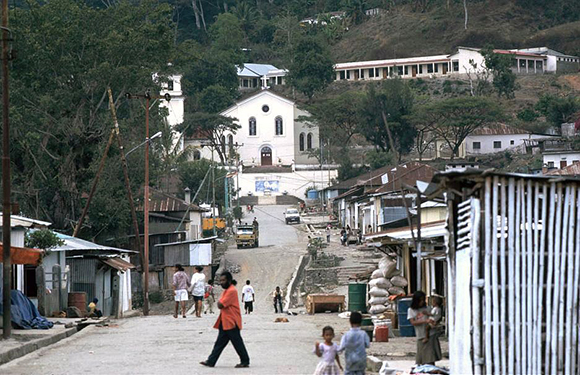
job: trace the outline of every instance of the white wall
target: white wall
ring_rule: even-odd
[[[278,192],[272,192],[271,195],[282,195],[282,192],[287,191],[289,195],[292,195],[302,199],[305,199],[305,193],[310,186],[315,186],[319,189],[328,187],[329,181],[329,170],[312,170],[310,171],[300,171],[289,173],[240,173],[238,178],[233,179],[234,183],[239,179],[240,196],[247,196],[249,191],[255,196],[260,196],[264,194],[256,190],[256,182],[267,181],[277,181],[278,188]],[[336,179],[338,175],[337,170],[330,170],[330,179]]]
[[[546,136],[530,134],[513,134],[509,135],[471,135],[467,137],[464,142],[465,151],[467,155],[487,154],[505,151],[505,150],[520,147],[524,144],[524,139],[531,139],[542,138]],[[473,148],[473,142],[480,142],[481,146],[479,150]],[[494,148],[494,141],[501,141],[501,148]],[[510,144],[513,140],[514,144]]]
[[[295,164],[317,164],[320,162],[314,157],[310,157],[307,148],[307,136],[310,132],[312,135],[312,148],[316,149],[320,147],[319,136],[319,131],[318,127],[311,127],[304,123],[296,121],[295,124],[294,147],[295,159]],[[311,116],[308,112],[295,108],[295,119],[297,119],[301,116]],[[303,133],[305,137],[305,150],[300,152],[300,141],[299,143],[301,133]]]
[[[547,154],[543,154],[543,163],[544,167],[548,167],[548,166],[551,161],[554,165],[553,167],[560,170],[560,161],[566,161],[566,167],[576,162],[580,161],[580,151],[574,152],[576,151],[572,151],[568,153]]]
[[[450,68],[450,72],[456,74],[466,74],[474,71],[474,70],[470,62],[471,59],[477,66],[477,71],[481,70],[481,68],[485,66],[483,57],[480,52],[467,49],[459,48],[457,53],[450,56],[451,64]],[[459,71],[457,72],[453,71],[453,66],[452,62],[457,59],[459,63]]]
[[[272,165],[291,165],[295,163],[298,157],[303,163],[318,164],[316,158],[309,158],[299,152],[298,138],[300,133],[306,129],[313,134],[313,147],[318,147],[318,128],[306,128],[303,124],[295,122],[300,115],[308,115],[304,111],[297,109],[293,102],[274,94],[266,90],[264,90],[258,94],[238,103],[233,107],[223,112],[222,115],[237,119],[241,127],[233,136],[233,141],[241,146],[238,150],[241,160],[245,166],[261,165],[261,152],[264,147],[270,147],[272,151]],[[281,117],[283,122],[283,135],[276,135],[275,128],[275,121],[276,117]],[[256,136],[249,135],[249,121],[252,117],[256,119]],[[264,113],[263,106],[269,106],[269,111]]]

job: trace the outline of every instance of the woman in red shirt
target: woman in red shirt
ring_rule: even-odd
[[[214,367],[222,352],[230,341],[231,341],[240,359],[240,363],[234,367],[241,368],[249,367],[250,361],[249,357],[242,338],[240,334],[242,327],[241,312],[238,300],[238,294],[236,289],[232,282],[233,278],[230,272],[225,271],[220,275],[220,283],[224,291],[217,305],[220,310],[219,316],[214,326],[219,332],[211,354],[206,361],[199,362],[205,366]]]

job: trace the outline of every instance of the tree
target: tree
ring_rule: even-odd
[[[15,40],[14,49],[19,51],[19,57],[12,62],[11,81],[11,112],[12,132],[13,164],[14,197],[25,214],[52,222],[54,228],[67,230],[77,220],[85,202],[83,197],[89,190],[112,125],[107,96],[108,86],[113,91],[125,147],[130,148],[144,141],[144,114],[142,103],[122,99],[125,92],[143,93],[149,88],[153,93],[159,88],[151,80],[152,72],[164,73],[167,67],[167,56],[174,55],[172,12],[168,5],[149,1],[136,3],[122,2],[104,9],[93,9],[80,2],[69,0],[55,0],[48,2],[30,2],[27,8],[14,8],[11,17],[13,34],[27,36]],[[118,159],[118,148],[112,147],[82,234],[90,237],[124,235],[131,231],[130,212],[123,185],[123,177]],[[135,197],[143,180],[143,153],[135,153],[129,162],[129,172]],[[162,121],[156,101],[151,109],[151,134],[159,130]],[[157,176],[158,154],[151,153],[151,169],[152,181]]]
[[[364,98],[364,94],[359,92],[351,91],[347,91],[337,96],[326,99],[308,106],[308,110],[311,115],[307,122],[315,123],[318,126],[321,138],[329,139],[332,146],[337,146],[348,147],[352,137],[359,131],[359,127],[361,120],[361,111]]]
[[[190,136],[195,135],[204,138],[207,142],[207,146],[216,151],[220,160],[222,165],[227,165],[228,159],[228,146],[226,143],[226,134],[231,133],[235,133],[241,127],[236,123],[237,119],[210,113],[185,113],[184,122],[177,127],[179,131],[183,132],[185,136]]]
[[[290,63],[288,78],[290,85],[305,95],[310,100],[316,92],[323,91],[334,79],[335,74],[333,67],[333,62],[326,46],[321,43],[318,39],[311,37],[303,37],[293,49],[294,60]]]
[[[562,123],[573,122],[577,119],[575,117],[580,109],[580,99],[577,97],[572,95],[566,96],[558,96],[550,94],[544,94],[536,104],[536,108],[546,119],[549,122],[558,128]]]
[[[31,248],[46,250],[52,249],[56,247],[64,245],[65,241],[59,238],[57,234],[51,230],[47,229],[36,230],[27,232],[25,238],[25,246]]]
[[[226,169],[221,168],[215,163],[213,164],[215,168],[215,178],[213,183],[211,179],[211,171],[206,179],[206,175],[212,166],[211,162],[204,159],[196,161],[190,161],[179,166],[178,170],[182,191],[187,187],[192,191],[192,199],[197,192],[197,197],[194,203],[201,204],[205,203],[210,205],[212,198],[214,186],[211,184],[215,183],[215,189],[216,205],[221,206],[225,206],[225,177],[227,173]],[[204,177],[206,181],[202,184]]]
[[[432,132],[437,138],[441,139],[448,145],[452,152],[453,157],[458,156],[460,146],[468,135],[469,135],[476,129],[496,122],[501,120],[503,113],[501,109],[493,99],[482,97],[460,97],[429,103],[418,108],[409,119],[418,127],[422,127]]]
[[[493,47],[488,45],[480,51],[484,58],[485,64],[485,69],[488,69],[491,73],[493,77],[493,85],[496,90],[499,97],[503,96],[509,99],[514,97],[515,90],[517,89],[516,76],[511,67],[511,56],[503,54],[495,53]]]
[[[393,79],[384,81],[378,85],[370,84],[363,102],[362,118],[360,132],[373,144],[383,151],[392,151],[398,163],[401,159],[401,155],[409,151],[413,145],[415,134],[415,128],[407,117],[412,112],[414,101],[414,96],[407,82],[400,79]]]

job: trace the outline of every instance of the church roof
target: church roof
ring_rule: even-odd
[[[227,116],[227,113],[239,106],[243,105],[259,97],[266,96],[270,96],[275,98],[288,104],[293,105],[295,104],[295,102],[276,93],[270,90],[266,89],[261,89],[263,90],[258,91],[247,97],[237,102],[219,114],[223,116]]]

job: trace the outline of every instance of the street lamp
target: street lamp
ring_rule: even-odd
[[[148,293],[149,275],[149,144],[152,139],[161,136],[160,132],[155,134],[151,139],[149,136],[149,117],[150,103],[151,99],[164,99],[169,102],[171,100],[171,96],[167,93],[162,96],[152,96],[149,90],[144,94],[134,95],[130,93],[126,93],[125,96],[128,99],[145,99],[146,103],[145,108],[145,123],[146,139],[144,143],[145,145],[145,170],[144,193],[144,254],[143,259],[145,264],[142,265],[144,271],[143,294],[143,314],[148,317],[149,313],[149,297]],[[132,149],[127,155],[132,151]]]
[[[162,131],[158,132],[150,138],[147,139],[132,149],[125,155],[126,157],[133,152],[142,146],[146,143],[148,143],[154,139],[158,138],[162,136]]]

